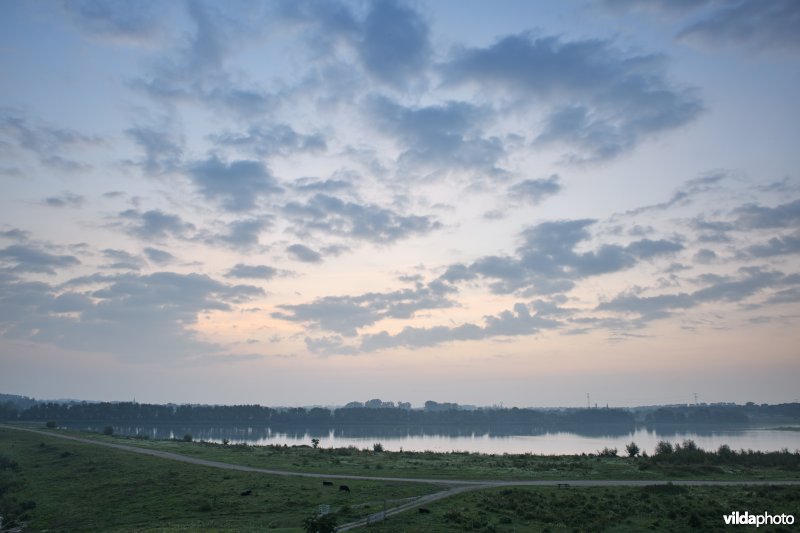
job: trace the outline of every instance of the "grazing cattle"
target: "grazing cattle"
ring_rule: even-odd
[[[322,482],[323,486],[333,486],[333,482],[329,481],[324,481]]]
[[[430,510],[426,508],[418,508],[419,514],[430,514]]]
[[[251,488],[240,493],[240,496],[248,496],[252,494],[252,492]]]
[[[349,486],[345,485],[340,485],[339,487],[339,491],[342,492],[350,492],[350,490]]]

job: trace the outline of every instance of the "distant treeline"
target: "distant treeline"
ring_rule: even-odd
[[[333,410],[322,408],[299,408],[277,409],[255,405],[218,406],[212,405],[160,405],[125,402],[121,403],[40,403],[20,411],[8,404],[0,408],[0,418],[9,419],[66,422],[81,422],[134,423],[244,424],[277,427],[299,426],[308,427],[400,426],[445,426],[487,428],[496,427],[559,428],[618,425],[633,426],[635,422],[632,412],[620,409],[580,409],[557,411],[512,408],[504,409],[430,411],[393,408],[341,408]]]
[[[273,408],[256,405],[164,405],[129,402],[109,403],[71,403],[39,402],[24,408],[12,402],[0,403],[0,419],[69,422],[143,423],[236,424],[260,425],[274,427],[339,428],[373,426],[394,426],[417,427],[421,426],[487,428],[502,427],[538,428],[542,429],[623,426],[632,427],[641,422],[649,425],[670,424],[723,424],[727,425],[746,424],[754,419],[766,418],[800,420],[800,403],[769,405],[674,406],[658,408],[644,413],[630,410],[609,408],[552,410],[508,408],[414,410],[394,407],[367,408],[363,407],[347,407],[335,409],[318,408]]]

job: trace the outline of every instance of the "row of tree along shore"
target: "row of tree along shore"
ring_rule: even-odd
[[[427,403],[426,408],[350,406],[332,409],[319,407],[307,408],[275,408],[256,405],[200,405],[148,404],[133,402],[35,402],[26,405],[7,400],[0,403],[0,421],[26,420],[35,421],[55,420],[63,422],[103,421],[114,422],[245,424],[272,426],[344,427],[363,426],[446,426],[476,428],[511,427],[570,428],[594,426],[677,425],[746,425],[763,420],[792,423],[800,422],[800,403],[768,405],[745,404],[688,405],[630,409],[610,408],[555,409],[507,408],[500,407],[464,409],[454,404]]]

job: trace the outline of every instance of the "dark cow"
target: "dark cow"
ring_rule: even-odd
[[[240,496],[248,496],[252,494],[252,492],[251,488],[240,493]]]
[[[339,487],[339,491],[342,492],[350,492],[350,490],[349,486],[345,485],[340,485]]]
[[[430,514],[430,510],[426,508],[418,508],[419,514]]]
[[[333,486],[333,482],[329,481],[324,481],[322,482],[323,486]]]

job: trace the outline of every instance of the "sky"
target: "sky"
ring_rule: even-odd
[[[44,398],[275,405],[334,405],[376,398],[420,405],[428,399],[482,405],[567,406],[625,406],[694,402],[797,402],[800,352],[800,2],[793,0],[430,1],[36,1],[8,0],[0,9],[0,391]]]

